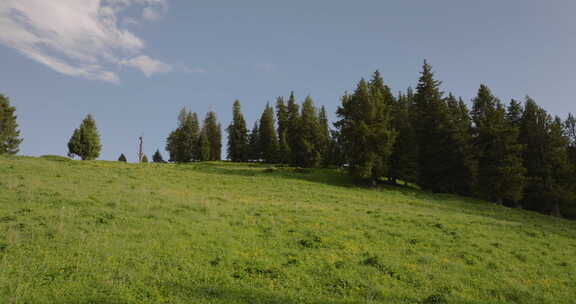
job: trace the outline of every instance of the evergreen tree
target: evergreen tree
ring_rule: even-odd
[[[473,101],[473,108],[472,115],[474,122],[475,146],[479,154],[478,163],[478,186],[480,194],[483,198],[494,201],[500,204],[507,200],[515,205],[522,199],[525,181],[525,169],[522,164],[522,147],[518,141],[518,129],[514,126],[512,120],[506,118],[506,111],[501,103],[491,92],[487,86],[481,85],[477,95]]]
[[[316,109],[312,99],[309,95],[303,103],[300,118],[300,128],[301,132],[298,140],[299,144],[297,145],[300,150],[296,151],[298,161],[298,165],[309,168],[318,166],[320,164],[322,155],[321,147],[323,139],[321,132],[320,125]]]
[[[322,165],[326,166],[330,165],[330,157],[331,159],[330,152],[330,148],[332,139],[331,138],[331,132],[328,119],[326,110],[323,105],[320,109],[318,120],[320,129],[319,133],[320,137],[319,144],[319,148],[322,160]]]
[[[8,98],[0,93],[0,154],[9,154],[11,155],[19,153],[19,146],[22,141],[20,137],[20,132],[18,129],[18,125],[16,121],[17,117],[15,114],[15,107],[10,106],[10,102]]]
[[[346,94],[342,99],[342,103],[336,112],[340,120],[334,124],[339,130],[341,142],[351,175],[357,178],[370,180],[374,185],[380,177],[386,176],[394,143],[397,133],[392,129],[390,113],[390,105],[394,102],[386,100],[386,96],[391,96],[377,71],[369,84],[363,78],[359,83],[354,93],[350,95]]]
[[[148,156],[144,155],[142,157],[142,163],[148,163],[149,162],[147,157]]]
[[[288,118],[288,110],[282,97],[278,97],[276,103],[276,113],[277,117],[278,125],[277,133],[279,138],[278,157],[278,161],[281,163],[290,163],[291,151],[290,146],[288,140],[288,125],[289,127]]]
[[[256,161],[260,161],[262,158],[262,154],[260,142],[260,133],[258,125],[259,123],[260,122],[256,121],[249,135],[249,151],[248,156],[249,160]]]
[[[162,156],[162,155],[158,149],[157,149],[155,153],[153,155],[153,162],[156,163],[163,163],[165,162]]]
[[[451,186],[447,184],[446,180],[451,172],[451,162],[448,150],[450,145],[452,144],[449,131],[450,121],[446,104],[442,97],[443,93],[439,89],[441,82],[435,80],[431,67],[425,60],[413,101],[414,113],[414,125],[418,141],[418,176],[417,180],[418,184],[422,189],[437,192],[451,192]]]
[[[277,161],[278,157],[278,138],[276,133],[275,124],[274,113],[272,108],[268,103],[262,115],[260,120],[259,135],[259,141],[260,149],[263,161],[267,163],[273,163]]]
[[[522,116],[523,109],[521,103],[513,99],[512,99],[507,108],[506,118],[513,127],[519,128]]]
[[[211,159],[211,152],[212,148],[211,145],[211,141],[207,131],[206,126],[205,126],[201,132],[199,142],[199,147],[200,155],[199,160],[202,161],[210,161]]]
[[[299,107],[295,99],[294,92],[291,92],[287,104],[286,134],[287,143],[288,149],[286,149],[290,151],[289,163],[292,165],[297,165],[302,162],[298,158],[298,154],[297,152],[303,149],[299,146],[300,142],[299,138],[301,130],[300,129],[300,116]]]
[[[570,112],[564,124],[565,133],[568,140],[569,150],[569,156],[571,161],[574,166],[576,166],[576,119]]]
[[[196,113],[189,112],[184,107],[180,112],[178,116],[179,125],[175,130],[171,132],[167,139],[166,149],[169,153],[170,157],[170,161],[179,162],[189,162],[200,158],[198,144],[199,134],[199,122]]]
[[[121,162],[127,162],[127,159],[123,153],[119,156],[118,161]]]
[[[233,106],[233,120],[227,130],[228,132],[228,145],[227,158],[234,162],[243,162],[248,160],[248,132],[245,120],[241,111],[241,107],[240,102],[236,100]]]
[[[68,143],[68,155],[72,157],[75,155],[79,157],[83,160],[92,160],[97,158],[100,154],[101,149],[100,138],[95,122],[92,115],[88,114],[82,122],[79,128],[75,129],[73,134]]]
[[[215,112],[211,111],[208,112],[204,121],[204,131],[209,142],[209,158],[204,160],[216,161],[221,159],[221,152],[222,142],[221,127],[217,120]]]
[[[408,94],[400,94],[392,108],[393,114],[393,127],[398,133],[392,152],[388,177],[391,182],[395,182],[402,179],[405,183],[416,181],[417,173],[417,167],[418,155],[416,134],[411,121],[411,107],[413,95],[409,89]]]

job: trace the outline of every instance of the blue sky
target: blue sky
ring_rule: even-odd
[[[146,154],[151,155],[158,147],[164,154],[165,137],[176,125],[176,117],[180,108],[186,106],[203,117],[208,110],[215,110],[223,126],[229,123],[233,100],[240,99],[249,126],[258,117],[266,102],[294,91],[299,100],[310,94],[317,104],[325,105],[332,116],[344,91],[353,89],[357,81],[379,69],[388,85],[396,92],[416,85],[423,59],[427,59],[433,66],[445,92],[451,91],[469,102],[482,82],[504,101],[529,95],[550,112],[563,116],[576,110],[573,94],[576,46],[576,2],[567,0],[549,1],[443,1],[205,1],[173,0],[3,0],[0,4],[0,92],[8,96],[17,108],[18,120],[24,140],[20,154],[37,156],[47,154],[65,155],[67,140],[87,113],[94,114],[102,137],[103,149],[100,159],[115,160],[122,152],[132,161],[136,159],[138,136],[144,134]]]

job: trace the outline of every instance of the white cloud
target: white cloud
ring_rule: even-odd
[[[153,59],[146,55],[140,55],[140,56],[132,58],[128,60],[124,60],[120,62],[120,64],[138,69],[144,73],[148,77],[152,76],[153,74],[170,72],[173,68],[171,66],[162,62]]]
[[[138,5],[160,16],[166,8],[166,0],[0,0],[0,44],[13,48],[32,59],[45,65],[63,74],[117,83],[120,79],[115,71],[118,66],[127,65],[141,70],[146,76],[171,70],[169,65],[144,55],[145,42],[130,31],[121,27],[117,21],[119,13],[131,6]]]

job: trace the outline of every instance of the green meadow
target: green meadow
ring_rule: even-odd
[[[371,189],[356,187],[344,173],[333,169],[298,170],[294,168],[220,162],[184,164],[130,164],[100,161],[77,161],[51,156],[38,158],[0,156],[0,303],[342,303],[523,303],[576,303],[576,222],[498,206],[487,202],[450,195],[427,194],[414,189],[398,187]]]

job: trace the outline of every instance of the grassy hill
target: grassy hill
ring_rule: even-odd
[[[311,172],[296,172],[290,168],[269,169],[263,165],[220,163],[141,165],[99,161],[83,162],[59,158],[0,157],[0,303],[397,303],[576,303],[576,223],[528,212],[509,209],[481,201],[446,195],[433,195],[401,188],[373,190],[354,187],[346,176],[334,170],[315,170]]]

